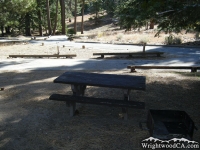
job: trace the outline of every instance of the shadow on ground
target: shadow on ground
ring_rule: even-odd
[[[13,59],[8,59],[0,62],[0,70],[22,70],[26,69],[31,70],[82,70],[80,71],[88,70],[92,71],[105,70],[122,70],[126,69],[128,65],[164,65],[169,66],[167,65],[190,66],[196,66],[200,64],[200,52],[198,48],[175,48],[151,47],[147,50],[148,52],[155,51],[164,52],[164,55],[160,57],[153,56],[151,57],[128,57],[125,55],[118,55],[120,56],[112,55],[106,55],[104,59],[100,59],[99,56],[92,56],[91,59],[81,59],[81,55],[84,55],[85,52],[81,50],[77,50],[77,54],[78,58],[74,57],[73,59],[21,59],[17,60]],[[117,50],[116,51],[114,47],[109,51],[106,52],[114,52],[112,51],[121,52],[122,50],[121,49]],[[93,55],[93,52],[97,52],[101,50],[97,50],[97,51],[93,50],[95,51],[88,51],[88,55]],[[105,44],[102,48],[103,49],[104,49]],[[103,52],[103,50],[102,49],[101,52]],[[126,51],[124,49],[123,52]]]
[[[142,131],[139,127],[139,122],[146,120],[148,109],[168,109],[183,110],[187,112],[193,120],[198,128],[200,127],[199,109],[200,105],[199,101],[200,97],[199,93],[200,85],[200,81],[199,76],[188,77],[187,73],[175,74],[178,76],[174,78],[174,73],[171,73],[168,77],[164,78],[162,76],[165,72],[158,73],[156,76],[151,75],[147,76],[147,84],[146,91],[131,91],[131,100],[135,100],[145,102],[146,106],[145,110],[129,109],[129,120],[127,121],[122,120],[118,115],[121,110],[120,108],[116,108],[92,105],[78,105],[79,115],[73,117],[69,117],[69,109],[64,102],[57,102],[48,100],[49,96],[54,93],[61,93],[72,94],[69,85],[57,84],[53,83],[53,80],[65,71],[32,71],[28,72],[2,72],[0,75],[1,87],[5,87],[5,91],[0,91],[0,149],[28,149],[32,150],[39,149],[111,149],[115,150],[120,149],[124,150],[131,149],[141,149],[140,145],[140,141],[150,136],[147,131]],[[115,89],[92,87],[88,87],[86,91],[86,96],[103,97],[117,99],[121,99],[123,96],[123,90]],[[194,140],[199,142],[200,136],[200,131],[195,131],[194,136]],[[140,73],[136,73],[135,75],[141,75]],[[129,73],[122,73],[125,74],[133,75]],[[144,71],[143,75],[146,75]]]

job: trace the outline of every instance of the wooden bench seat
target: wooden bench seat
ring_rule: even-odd
[[[37,58],[50,57],[58,57],[56,58],[64,57],[68,58],[69,57],[76,57],[76,54],[70,54],[58,55],[54,54],[56,55],[9,55],[9,57],[14,58],[20,57],[21,58],[28,57]]]
[[[130,65],[126,67],[129,69],[131,69],[131,72],[136,72],[135,68],[136,70],[136,68],[141,69],[191,69],[191,72],[197,72],[197,69],[200,69],[200,66],[133,66],[135,65],[132,66]]]
[[[61,101],[65,101],[67,103],[74,103],[72,102],[80,103],[84,103],[100,105],[114,106],[118,107],[127,108],[131,108],[144,109],[145,107],[145,103],[143,102],[129,101],[121,100],[109,99],[99,98],[87,97],[71,95],[52,94],[49,98],[51,100]]]
[[[128,55],[129,57],[136,56],[142,56],[143,57],[155,55],[158,57],[160,57],[163,53],[164,55],[164,52],[160,52],[155,51],[151,52],[116,52],[106,53],[108,52],[104,53],[93,53],[94,57],[96,55],[101,55],[101,58],[104,58],[104,55]]]

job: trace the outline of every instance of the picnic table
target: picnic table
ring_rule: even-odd
[[[130,99],[130,91],[133,90],[145,90],[146,84],[146,78],[143,76],[124,75],[106,74],[93,73],[77,72],[65,72],[54,80],[54,83],[69,84],[71,84],[71,88],[73,92],[73,95],[52,94],[49,98],[50,100],[63,101],[64,101],[69,105],[70,109],[70,116],[74,116],[76,108],[76,103],[84,103],[100,105],[115,106],[122,107],[122,111],[125,121],[127,118],[127,109],[130,108],[144,109],[146,107],[145,106],[144,102],[132,101]],[[124,99],[122,100],[111,99],[103,98],[85,97],[84,94],[85,90],[87,86],[94,86],[112,88],[119,88],[123,90],[124,90]]]

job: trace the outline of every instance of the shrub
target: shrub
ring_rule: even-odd
[[[175,37],[173,41],[174,41],[174,44],[181,44],[182,42],[181,38],[179,37]]]
[[[91,17],[90,16],[89,21],[95,20]]]
[[[76,33],[75,32],[74,29],[70,28],[67,30],[67,34],[70,35],[68,34],[72,35]]]
[[[165,44],[169,45],[176,44],[181,44],[182,42],[181,38],[179,37],[175,37],[175,36],[171,34],[167,37],[165,37]]]
[[[147,42],[149,41],[148,38],[145,37],[139,40],[139,44],[149,43]]]

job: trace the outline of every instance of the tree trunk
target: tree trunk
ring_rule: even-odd
[[[95,15],[96,13],[95,21],[96,26],[98,23],[98,4],[99,3],[95,2]]]
[[[62,30],[62,34],[66,34],[66,28],[65,25],[66,27],[65,22],[65,1],[64,0],[60,0],[61,12],[61,18]]]
[[[74,17],[74,31],[76,35],[77,32],[77,0],[75,0],[75,4]]]
[[[50,36],[52,33],[51,25],[50,14],[49,1],[50,0],[46,0],[47,14],[47,18],[48,28],[48,32]]]
[[[37,5],[38,9],[37,13],[39,21],[38,23],[39,27],[39,35],[42,36],[43,36],[42,25],[42,18],[40,4],[40,0],[37,0]]]
[[[53,30],[53,35],[55,35],[55,33],[57,25],[57,21],[58,9],[58,0],[56,2],[56,9],[55,22]]]
[[[10,34],[11,33],[10,28],[8,25],[7,27],[5,27],[6,34]]]
[[[81,34],[83,34],[84,30],[84,10],[85,0],[82,0],[82,15],[81,28]]]
[[[154,19],[151,19],[150,22],[150,29],[154,29]]]
[[[69,8],[70,12],[72,12],[71,9],[72,11],[71,4],[71,0],[69,0]],[[69,16],[69,22],[71,22],[71,18]]]
[[[1,28],[2,37],[4,37],[4,27],[2,25]]]
[[[148,20],[146,23],[146,30],[148,30]]]
[[[31,31],[30,26],[31,22],[30,15],[29,13],[26,13],[25,18],[25,35],[27,36],[31,36]]]

